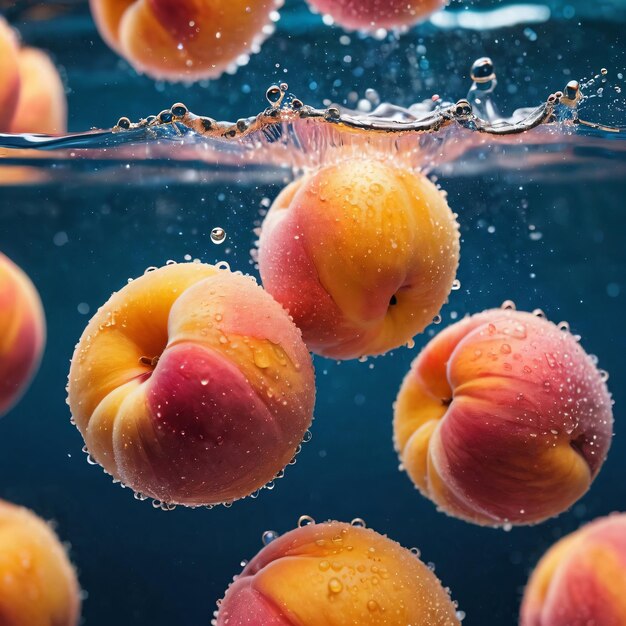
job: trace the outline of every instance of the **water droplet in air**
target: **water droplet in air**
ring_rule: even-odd
[[[279,534],[275,531],[271,530],[268,530],[263,533],[262,537],[262,541],[263,545],[267,545],[278,538]]]
[[[216,227],[212,229],[210,236],[212,242],[217,245],[221,244],[225,241],[226,237],[226,233],[224,229],[220,227]]]

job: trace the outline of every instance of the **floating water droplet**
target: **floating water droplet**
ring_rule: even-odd
[[[279,535],[276,531],[270,530],[266,530],[262,535],[262,541],[263,545],[268,545],[279,537]]]
[[[217,245],[221,244],[225,241],[226,237],[226,233],[224,229],[220,227],[216,227],[212,229],[210,236],[212,242]]]

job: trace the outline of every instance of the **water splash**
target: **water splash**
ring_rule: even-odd
[[[541,151],[543,163],[566,162],[570,168],[577,161],[604,156],[626,160],[626,141],[626,127],[612,127],[581,119],[580,105],[595,95],[583,93],[593,88],[597,80],[606,80],[602,72],[583,84],[571,80],[563,90],[552,93],[538,106],[518,109],[507,117],[501,115],[495,101],[497,77],[492,60],[484,57],[475,61],[470,72],[472,82],[466,97],[454,101],[435,96],[406,108],[386,103],[378,104],[371,112],[364,106],[355,110],[335,105],[320,109],[306,104],[290,93],[287,83],[272,85],[266,91],[268,107],[257,115],[231,122],[194,114],[182,103],[134,122],[123,116],[111,130],[97,130],[58,137],[39,135],[0,135],[0,154],[5,165],[29,163],[35,167],[47,152],[60,160],[82,161],[87,170],[95,161],[126,163],[125,169],[138,162],[164,168],[183,167],[191,162],[218,167],[221,175],[230,167],[253,166],[265,171],[290,169],[300,171],[370,152],[412,168],[429,172],[437,170],[453,176],[460,162],[474,151],[481,150],[480,160],[467,158],[465,164],[468,173],[475,173],[476,166],[523,168],[538,166],[537,152]],[[502,158],[503,150],[507,150],[507,159]]]

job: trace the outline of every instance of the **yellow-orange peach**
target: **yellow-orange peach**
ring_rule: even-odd
[[[67,130],[67,108],[64,88],[57,70],[47,55],[40,50],[25,47],[21,49],[19,56],[19,67],[21,79],[21,86],[16,110],[11,123],[10,129],[11,133],[31,133],[62,134]]]
[[[237,63],[239,57],[256,52],[271,26],[270,14],[282,3],[275,0],[90,0],[93,17],[105,41],[137,70],[155,78],[177,81],[219,77],[225,70]]]
[[[21,49],[15,33],[0,16],[0,132],[21,133],[38,133],[59,134],[66,131],[67,108],[64,88],[58,72],[46,54],[39,50],[26,47]]]
[[[15,33],[4,19],[0,15],[0,132],[7,130],[15,112],[20,88],[20,78],[18,61],[19,47]]]
[[[401,387],[395,409],[394,432],[396,448],[405,469],[420,491],[449,514],[483,525],[530,524],[560,514],[585,493],[605,460],[612,435],[612,402],[602,375],[572,335],[541,317],[519,311],[498,309],[469,317],[444,330],[429,343],[414,362]]]
[[[311,359],[298,330],[282,308],[249,277],[197,263],[172,264],[140,276],[113,295],[88,324],[73,355],[69,378],[69,402],[73,416],[92,456],[112,476],[141,493],[167,504],[208,505],[243,498],[269,482],[293,457],[311,421],[315,389]]]
[[[542,558],[530,579],[524,595],[521,612],[520,626],[623,626],[626,622],[626,516],[622,513],[598,519],[560,540]]]
[[[39,365],[45,342],[45,318],[41,301],[36,289],[26,274],[7,257],[0,252],[0,330],[0,405],[0,416],[10,410],[23,394]]]
[[[397,28],[411,25],[424,20],[432,13],[444,5],[444,0],[308,0],[309,4],[317,11],[331,16],[337,24],[351,30],[374,31],[381,28]]]
[[[251,560],[229,588],[220,606],[216,626],[411,626],[459,626],[455,606],[434,573],[413,554],[392,540],[368,529],[334,521],[321,524],[310,524],[289,532],[270,543]]]
[[[46,523],[28,509],[0,501],[0,625],[5,626],[76,626],[79,620],[80,606],[79,588],[75,572],[58,538]]]
[[[405,343],[431,323],[450,293],[459,261],[458,225],[441,192],[424,176],[375,159],[352,159],[322,169],[290,184],[277,197],[263,223],[259,243],[259,267],[264,286],[288,311],[302,331],[304,340],[313,352],[340,360],[383,353]]]

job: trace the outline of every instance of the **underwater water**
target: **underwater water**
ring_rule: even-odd
[[[48,145],[45,138],[0,137],[0,249],[23,268],[37,286],[46,310],[48,341],[42,366],[27,395],[0,423],[0,497],[29,507],[53,521],[76,566],[84,593],[83,623],[89,626],[207,624],[232,577],[259,550],[263,531],[287,532],[304,513],[318,520],[359,518],[408,547],[417,546],[465,613],[464,624],[503,626],[516,623],[523,587],[537,560],[554,541],[586,521],[626,507],[626,443],[621,426],[626,395],[621,383],[626,339],[623,329],[626,293],[625,203],[626,191],[626,127],[626,7],[621,1],[528,3],[456,2],[403,36],[366,37],[329,26],[296,0],[282,9],[276,32],[238,73],[192,87],[158,82],[137,74],[101,42],[86,8],[78,3],[59,4],[64,10],[44,21],[31,18],[27,2],[0,5],[27,42],[50,51],[63,72],[68,96],[70,137]],[[224,508],[163,511],[137,499],[85,459],[82,437],[71,423],[65,388],[72,351],[91,315],[114,292],[149,267],[196,257],[206,263],[227,261],[231,268],[258,275],[252,252],[263,213],[297,168],[335,159],[331,144],[361,152],[368,143],[428,170],[446,192],[461,226],[460,288],[452,292],[437,323],[415,338],[416,344],[364,362],[315,358],[317,397],[312,437],[273,488]],[[542,309],[553,322],[567,320],[587,351],[598,356],[615,400],[615,436],[607,461],[588,494],[566,513],[539,525],[503,531],[475,526],[440,514],[399,469],[392,441],[392,403],[412,360],[433,334],[465,315],[501,305],[507,299],[523,310]],[[575,115],[605,129],[571,123],[572,109],[563,105],[538,128],[501,137],[458,123],[420,134],[399,129],[379,134],[369,113],[382,101],[400,108],[383,107],[381,117],[410,124],[434,112],[410,106],[438,96],[450,106],[467,97],[486,121],[492,104],[507,118],[520,108],[512,123],[523,121],[572,80],[579,80],[584,98]],[[135,122],[181,101],[195,114],[236,122],[272,108],[265,89],[284,81],[289,93],[322,113],[319,122],[288,118],[278,135],[260,130],[249,138],[202,137],[169,125],[109,132],[121,116]],[[491,57],[499,84],[476,105],[469,71],[476,58]],[[334,105],[364,128],[344,137],[337,121],[323,112]],[[216,226],[225,230],[226,240],[216,245],[210,236]],[[313,140],[304,141],[303,124],[317,124]]]

